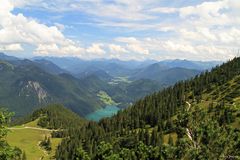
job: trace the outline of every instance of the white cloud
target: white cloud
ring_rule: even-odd
[[[65,30],[65,26],[62,24],[58,23],[54,23],[54,24],[60,31],[64,31]]]
[[[118,37],[120,38],[116,38],[115,41],[118,42],[125,44],[127,49],[129,52],[133,52],[137,54],[149,55],[149,50],[141,43],[142,42],[138,40],[134,37]]]
[[[170,14],[178,12],[178,9],[176,8],[162,7],[156,7],[158,8],[154,8],[148,11],[155,13],[161,13]]]
[[[88,48],[87,47],[86,52],[93,54],[100,55],[104,55],[106,53],[105,50],[102,49],[102,48],[104,45],[103,44],[95,43],[93,44]]]
[[[116,42],[120,40],[121,40],[123,47],[125,47],[128,51],[128,53],[135,53],[133,54],[128,54],[128,58],[132,58],[138,60],[150,58],[157,60],[168,59],[174,59],[178,58],[181,59],[204,60],[224,60],[233,58],[236,53],[237,48],[232,46],[215,44],[208,43],[207,40],[204,44],[198,43],[192,43],[191,39],[190,41],[182,39],[178,39],[172,38],[167,40],[159,38],[145,38],[139,39],[131,37],[121,37],[116,39]],[[120,55],[117,56],[120,56],[122,60],[124,57]],[[139,47],[133,47],[133,45],[137,45]],[[144,50],[146,50],[144,55]],[[138,43],[133,43],[136,42]]]
[[[130,44],[135,43],[139,43],[141,42],[134,37],[119,37],[115,39],[115,41],[125,43],[132,43]]]
[[[78,57],[82,57],[83,53],[84,55],[85,50],[82,48],[74,46],[76,45],[59,46],[53,43],[54,44],[39,44],[34,53],[37,55],[46,56],[50,55],[65,56],[69,56],[69,55]]]
[[[184,18],[191,16],[200,16],[205,18],[212,17],[217,17],[221,14],[218,12],[222,9],[227,9],[228,7],[227,2],[229,1],[225,0],[223,1],[208,2],[204,2],[201,4],[196,6],[192,6],[184,7],[180,9],[180,16]]]
[[[44,1],[42,0],[7,0],[9,1],[16,7],[22,7],[34,4],[40,4]]]
[[[8,1],[3,1],[0,7],[0,37],[1,37],[0,41],[1,49],[6,51],[12,49],[22,50],[21,44],[26,44],[31,45],[37,47],[36,51],[34,53],[46,53],[50,52],[55,54],[62,53],[71,55],[72,54],[81,53],[78,51],[82,50],[76,43],[71,40],[66,38],[59,29],[55,26],[49,26],[42,24],[38,23],[36,20],[28,18],[21,14],[14,15],[10,12],[13,10],[14,6],[13,4],[21,6],[27,1],[20,3],[22,1],[15,1],[19,3],[11,3]]]
[[[0,44],[0,51],[23,51],[23,49],[21,45],[22,44],[6,44],[4,45]]]
[[[113,44],[109,44],[109,49],[111,53],[127,53],[128,51],[126,49],[119,45]]]
[[[135,52],[137,54],[149,55],[149,50],[143,47],[139,44],[128,44],[127,47],[130,51]]]

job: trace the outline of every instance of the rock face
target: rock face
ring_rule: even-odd
[[[48,95],[47,96],[47,91],[43,89],[39,83],[34,81],[28,81],[26,85],[22,88],[21,93],[18,95],[22,95],[23,92],[27,97],[31,95],[30,94],[34,93],[37,96],[38,100],[38,101],[41,105],[41,103],[46,102],[47,97]]]

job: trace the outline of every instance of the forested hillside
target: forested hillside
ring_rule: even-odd
[[[240,149],[240,100],[240,85],[239,81],[240,67],[240,58],[236,58],[216,68],[210,72],[206,72],[190,80],[177,83],[177,84],[152,95],[148,96],[137,102],[129,108],[119,112],[115,117],[103,119],[98,123],[89,122],[82,127],[76,128],[69,127],[67,134],[72,138],[64,138],[56,153],[57,159],[153,159],[218,159],[239,158]]]
[[[58,75],[49,74],[37,66],[32,61],[26,60],[22,60],[18,61],[11,62],[3,61],[0,62],[0,105],[8,107],[9,111],[14,111],[16,114],[16,116],[22,116],[32,111],[41,106],[52,103],[61,103],[65,105],[72,110],[81,115],[94,111],[95,109],[100,108],[104,105],[95,95],[91,93],[82,85],[78,79],[73,77],[74,76],[64,74]]]
[[[32,113],[27,116],[23,117],[13,121],[12,124],[12,125],[16,125],[23,124],[34,121],[37,119],[38,119],[38,121],[37,125],[48,129],[64,129],[68,127],[69,126],[73,127],[77,127],[83,125],[86,121],[86,120],[80,117],[75,113],[69,110],[62,105],[60,104],[52,104],[36,110]]]

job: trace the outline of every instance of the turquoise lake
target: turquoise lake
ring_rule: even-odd
[[[101,109],[98,110],[92,113],[88,114],[85,118],[89,120],[95,121],[99,121],[101,119],[106,117],[110,117],[117,113],[120,109],[116,106],[106,106],[105,108]]]

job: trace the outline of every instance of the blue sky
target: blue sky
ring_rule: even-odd
[[[240,47],[240,0],[234,0],[209,1],[197,0],[188,1],[184,0],[83,0],[54,0],[50,1],[44,0],[1,0],[0,13],[0,51],[13,55],[21,57],[46,56],[73,56],[85,59],[104,58],[118,58],[124,60],[128,60],[133,59],[138,60],[153,59],[157,60],[168,59],[216,60],[225,60],[230,59],[237,55]]]

